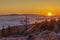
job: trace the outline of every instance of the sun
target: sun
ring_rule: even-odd
[[[48,12],[48,16],[52,16],[52,13],[50,12]]]

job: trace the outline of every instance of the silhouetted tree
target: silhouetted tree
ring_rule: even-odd
[[[55,23],[55,19],[52,20],[52,18],[50,22],[48,22],[47,27],[47,29],[52,31],[53,29],[54,31]]]
[[[7,30],[7,35],[9,36],[11,33],[11,29],[9,24]]]
[[[48,22],[46,18],[45,22],[43,22],[40,29],[42,30],[40,31],[43,31],[47,29],[47,26]]]
[[[4,26],[3,24],[2,29],[1,35],[2,33],[2,35],[0,36],[5,37],[5,31]]]
[[[59,20],[57,22],[58,28],[60,32],[60,17]]]

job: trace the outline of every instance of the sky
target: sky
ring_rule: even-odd
[[[50,12],[55,15],[60,15],[60,0],[0,0],[0,15],[5,14],[16,14],[14,13],[19,14],[35,14],[44,15],[48,13],[49,12]]]

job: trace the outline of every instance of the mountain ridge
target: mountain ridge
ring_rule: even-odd
[[[9,14],[7,15],[0,15],[1,16],[44,16],[42,15],[31,14]]]

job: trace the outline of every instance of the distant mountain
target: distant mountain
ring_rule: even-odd
[[[42,15],[31,14],[9,14],[7,15],[0,15],[1,16],[44,16]]]

